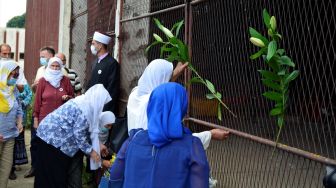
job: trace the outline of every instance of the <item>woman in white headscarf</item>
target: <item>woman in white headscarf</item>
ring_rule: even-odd
[[[133,89],[129,97],[127,106],[128,126],[128,131],[135,129],[141,128],[147,131],[147,108],[150,95],[155,88],[164,83],[171,81],[175,81],[184,71],[187,66],[187,63],[183,64],[179,63],[175,69],[173,69],[173,64],[163,59],[156,59],[151,62],[146,68],[143,73],[138,82],[138,86]],[[208,148],[211,138],[222,140],[228,136],[229,132],[219,129],[213,129],[210,131],[205,131],[198,133],[193,133],[193,137],[194,136],[198,137],[201,141],[205,150]]]
[[[93,164],[99,166],[100,164],[100,149],[98,135],[100,131],[99,124],[99,116],[102,112],[104,105],[109,102],[111,98],[108,92],[102,84],[97,84],[92,87],[84,94],[73,99],[72,99],[49,114],[42,120],[37,130],[37,157],[34,188],[45,187],[67,187],[68,175],[67,173],[69,169],[72,157],[80,150],[84,152],[85,154],[90,155],[90,159],[94,160]]]
[[[62,60],[56,57],[54,57],[49,60],[44,76],[40,79],[35,96],[34,109],[33,115],[34,119],[34,128],[37,128],[39,123],[51,112],[53,111],[63,104],[68,100],[74,97],[74,93],[69,78],[63,75],[62,71],[63,65]]]

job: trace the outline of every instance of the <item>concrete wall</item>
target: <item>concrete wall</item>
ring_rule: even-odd
[[[25,29],[19,28],[0,28],[0,44],[5,43],[9,44],[11,46],[11,50],[13,54],[12,57],[13,59],[17,61],[23,66],[24,59],[22,59],[20,58],[20,54],[24,55],[25,37]]]
[[[59,43],[57,51],[64,53],[68,58],[69,56],[70,50],[70,32],[71,12],[71,1],[67,0],[60,0],[60,10],[59,29]],[[66,65],[69,66],[69,64]]]

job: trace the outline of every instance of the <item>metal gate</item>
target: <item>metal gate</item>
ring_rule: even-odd
[[[71,33],[69,58],[70,62],[70,68],[75,69],[78,74],[80,78],[81,84],[85,86],[87,82],[86,76],[87,62],[86,56],[87,52],[86,48],[87,46],[87,27],[88,17],[87,2],[82,0],[72,0],[71,23],[70,28],[71,26]]]
[[[191,51],[192,62],[202,75],[212,81],[223,95],[224,100],[239,117],[235,118],[225,112],[222,122],[217,120],[215,105],[205,99],[206,89],[199,85],[195,85],[188,89],[191,94],[190,102],[189,125],[195,131],[206,130],[215,127],[231,130],[232,135],[227,141],[219,142],[213,141],[207,151],[213,177],[219,181],[218,187],[322,187],[322,179],[325,164],[336,164],[335,148],[336,144],[335,113],[336,79],[334,75],[335,51],[336,16],[334,12],[336,6],[336,2],[331,0],[319,2],[312,0],[299,0],[295,1],[283,0],[276,1],[258,0],[196,0],[192,1],[184,0],[174,0],[170,1],[158,0],[127,0],[122,2],[121,31],[120,41],[121,51],[122,78],[124,83],[125,100],[149,61],[159,57],[159,49],[155,48],[146,56],[143,52],[147,45],[152,42],[152,34],[159,32],[152,22],[152,18],[158,18],[169,27],[179,20],[184,19],[186,24],[185,30],[181,36],[188,44]],[[281,138],[281,144],[274,151],[275,120],[268,115],[271,104],[261,95],[265,89],[260,81],[260,77],[257,71],[262,66],[262,62],[251,62],[248,57],[255,51],[249,41],[248,26],[256,27],[260,31],[263,27],[262,12],[263,8],[267,8],[271,14],[277,17],[279,24],[279,31],[283,34],[284,40],[281,44],[295,61],[300,71],[300,78],[293,83],[291,90],[286,127]]]

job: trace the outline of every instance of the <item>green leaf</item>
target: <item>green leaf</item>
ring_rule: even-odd
[[[264,70],[258,70],[258,72],[260,72],[264,78],[271,80],[279,81],[280,79],[280,77],[276,74],[272,72]]]
[[[209,81],[210,80],[205,79],[206,85],[208,89],[209,89],[211,93],[215,93],[216,92],[215,89],[214,85]]]
[[[158,28],[161,30],[163,26],[160,21],[156,18],[154,18],[154,21]]]
[[[167,38],[171,38],[174,37],[174,36],[170,30],[163,26],[159,20],[155,18],[154,17],[154,21],[157,26],[167,37]]]
[[[160,44],[158,43],[160,42],[156,41],[154,42],[145,49],[145,53],[147,54],[150,48],[155,45]]]
[[[295,67],[295,65],[292,61],[288,56],[281,56],[280,59],[280,61],[279,61],[281,65],[287,65],[291,67]]]
[[[156,41],[160,42],[161,44],[163,42],[162,38],[158,35],[154,33],[153,34],[153,35]]]
[[[274,55],[272,59],[270,59],[272,60],[268,62],[268,65],[275,71],[273,72],[278,72],[280,68],[276,60],[277,58],[278,60],[277,55]]]
[[[163,45],[160,49],[160,58],[164,57],[163,56],[164,50],[166,48],[167,44]]]
[[[280,84],[276,83],[271,80],[266,79],[262,79],[262,83],[266,86],[272,89],[280,91],[282,90]]]
[[[282,76],[284,76],[286,73],[286,69],[284,69],[280,71],[277,73],[277,75]]]
[[[221,105],[222,104],[218,103],[218,112],[217,116],[220,121],[222,121],[222,114],[221,109]]]
[[[264,96],[269,99],[275,101],[282,101],[282,94],[277,92],[271,91],[263,93],[263,97]]]
[[[252,38],[253,37],[257,38],[261,40],[262,40],[265,45],[268,45],[269,43],[268,39],[258,32],[258,31],[251,27],[249,27],[249,32]]]
[[[284,118],[281,116],[279,116],[278,119],[277,124],[278,122],[278,127],[281,128],[284,124]]]
[[[189,83],[198,83],[205,84],[203,80],[201,78],[197,77],[194,77],[190,79]]]
[[[283,105],[281,100],[279,103],[278,101],[275,105],[276,108],[283,108]]]
[[[167,60],[167,61],[172,62],[176,60],[179,60],[179,57],[177,52],[176,51],[172,51],[172,53],[168,55]]]
[[[171,30],[173,32],[175,28],[176,30],[176,31],[175,34],[176,32],[175,36],[178,36],[181,28],[183,26],[184,22],[184,20],[181,20],[181,21],[174,24]]]
[[[277,52],[281,57],[285,52],[285,50],[283,49],[278,49]]]
[[[222,94],[218,92],[217,91],[216,96],[217,98],[221,99],[222,98]]]
[[[216,98],[214,94],[206,94],[206,98],[210,100]]]
[[[285,79],[284,83],[287,84],[291,81],[295,80],[299,74],[299,71],[295,70],[296,71],[291,72]]]
[[[282,112],[282,108],[273,108],[270,112],[271,117],[272,116],[275,116],[281,114]]]
[[[255,59],[259,57],[263,54],[265,53],[263,52],[265,52],[267,48],[263,48],[256,53],[250,56],[250,59],[254,60]]]
[[[272,40],[274,41],[272,41],[268,44],[268,48],[267,57],[266,57],[269,62],[270,60],[274,55],[275,54],[277,49],[277,45],[276,41]]]
[[[182,60],[185,62],[189,61],[189,57],[188,48],[181,40],[177,39],[176,41],[178,46],[178,52]]]
[[[263,18],[264,22],[268,29],[269,27],[270,29],[270,16],[267,10],[265,9],[263,9]]]

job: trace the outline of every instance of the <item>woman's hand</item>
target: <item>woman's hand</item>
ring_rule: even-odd
[[[34,122],[33,126],[36,130],[38,127],[38,118],[34,118]]]
[[[63,101],[67,101],[68,100],[72,97],[68,95],[63,95],[62,98]]]
[[[94,160],[94,161],[98,163],[100,161],[100,157],[98,153],[96,151],[92,150],[90,154],[90,158]]]
[[[102,163],[102,167],[107,169],[111,167],[112,165],[110,161],[108,160],[103,160]]]
[[[20,134],[23,130],[23,126],[22,123],[19,123],[18,122],[17,127],[19,131]]]
[[[0,133],[0,142],[3,142],[4,140],[2,135]]]
[[[212,138],[212,139],[219,140],[223,140],[227,138],[229,136],[230,132],[228,131],[227,131],[220,129],[214,129],[210,130]]]
[[[109,154],[108,149],[104,144],[100,144],[100,152],[103,157],[105,157]]]
[[[188,66],[188,62],[186,62],[183,64],[182,62],[178,62],[178,63],[173,71],[171,81],[173,81],[173,82],[177,80],[179,76],[183,73]]]

